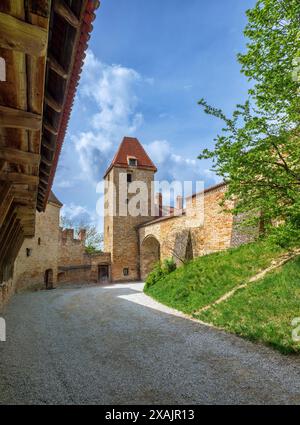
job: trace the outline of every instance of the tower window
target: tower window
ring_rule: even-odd
[[[129,274],[129,269],[128,268],[124,268],[123,270],[123,274],[124,276],[128,276]]]
[[[38,241],[38,245],[41,245],[41,238],[39,236]]]
[[[26,248],[26,256],[29,257],[30,257],[32,253],[32,249],[28,248]]]
[[[135,158],[128,158],[128,165],[131,166],[137,166],[137,159]]]
[[[131,173],[127,173],[127,182],[130,183],[132,182],[132,174]]]

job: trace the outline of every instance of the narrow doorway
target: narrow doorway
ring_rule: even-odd
[[[107,265],[99,265],[98,268],[98,281],[101,283],[107,283],[109,280],[109,266]]]
[[[45,280],[45,285],[46,289],[53,289],[53,271],[52,269],[48,269],[45,271],[44,282]]]

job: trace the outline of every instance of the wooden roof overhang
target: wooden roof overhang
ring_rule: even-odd
[[[95,16],[94,11],[99,5],[99,0],[0,0],[0,57],[4,59],[6,79],[0,82],[0,283],[3,279],[3,274],[9,277],[11,273],[5,273],[6,264],[11,266],[25,238],[34,236],[36,210],[44,212],[49,196],[78,83],[87,45]]]

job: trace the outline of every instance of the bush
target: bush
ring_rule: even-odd
[[[174,271],[176,270],[176,264],[173,258],[169,258],[171,259],[165,259],[163,265],[163,270],[165,274],[169,274]]]
[[[172,258],[164,260],[163,266],[162,267],[161,262],[159,262],[155,265],[153,269],[149,274],[146,279],[145,286],[146,289],[149,288],[155,284],[164,277],[176,270],[176,264]]]

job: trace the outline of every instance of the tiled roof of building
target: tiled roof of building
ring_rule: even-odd
[[[137,168],[145,168],[150,170],[157,171],[157,169],[151,160],[141,144],[137,138],[128,137],[124,137],[119,147],[117,152],[105,174],[105,177],[113,166],[122,167],[128,167],[128,158],[135,158],[137,161]]]
[[[80,30],[80,34],[76,48],[76,54],[72,70],[65,103],[62,113],[58,132],[55,155],[54,158],[54,163],[51,169],[45,202],[47,200],[51,190],[60,154],[64,140],[68,125],[72,109],[77,88],[80,78],[88,44],[93,27],[92,23],[95,18],[95,12],[100,4],[100,0],[87,0],[84,13],[82,19]]]
[[[61,207],[62,206],[64,205],[58,200],[58,199],[53,192],[54,191],[51,191],[49,196],[48,201],[49,202],[53,203]]]

